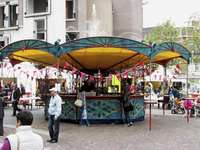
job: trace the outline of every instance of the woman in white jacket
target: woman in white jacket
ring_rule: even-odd
[[[12,134],[8,136],[7,137],[5,140],[1,150],[38,150],[43,150],[43,140],[40,135],[33,133],[31,129],[31,125],[33,121],[33,116],[31,112],[27,111],[20,111],[16,116],[16,129],[17,133],[16,134]]]

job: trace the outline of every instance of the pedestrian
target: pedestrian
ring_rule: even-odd
[[[82,100],[82,104],[81,108],[82,112],[81,115],[81,119],[80,123],[81,127],[85,127],[86,125],[89,126],[90,126],[88,119],[88,117],[84,117],[87,119],[82,119],[84,118],[83,113],[84,115],[84,109],[86,109],[86,91],[85,93],[86,89],[85,85],[84,84],[81,88],[81,89],[78,95],[78,99]],[[87,111],[86,112],[87,114]]]
[[[49,107],[48,111],[49,115],[49,120],[48,124],[49,134],[51,139],[46,141],[52,143],[56,143],[58,142],[59,128],[60,120],[61,108],[61,104],[62,100],[60,96],[58,95],[57,90],[55,87],[49,90],[51,93],[51,98],[49,103]],[[54,131],[53,128],[53,124],[54,126]]]
[[[4,102],[3,98],[0,97],[0,136],[3,136],[4,132],[3,127],[3,123],[4,113],[3,100]]]
[[[36,134],[32,132],[31,127],[33,120],[33,116],[31,112],[27,111],[20,111],[16,116],[16,134],[12,134],[6,137],[6,138],[3,145],[1,150],[19,150],[17,149],[24,150],[43,150],[44,146],[43,145],[43,140],[40,135]]]
[[[8,94],[9,86],[7,81],[5,81],[5,86],[4,84],[2,88],[3,90],[3,96],[8,96]]]
[[[178,98],[179,101],[180,99],[180,94],[178,90],[179,89],[177,89],[172,86],[170,86],[170,89],[174,97],[175,98],[173,99]],[[176,102],[174,102],[174,108],[178,107],[177,106]],[[169,92],[170,92],[170,91],[169,90]]]
[[[132,107],[132,110],[130,108],[130,106],[133,106],[129,104],[131,104],[130,99],[130,92],[126,86],[124,90],[124,95],[122,100],[124,111],[125,116],[126,120],[127,125],[126,123],[124,126],[128,127],[132,125],[132,123],[130,119],[129,112],[130,110],[131,112],[133,109]]]
[[[25,88],[21,82],[20,86],[21,88],[20,92],[21,90],[20,95],[24,97],[25,97],[26,94],[25,89]],[[23,107],[26,107],[26,101],[23,101]]]
[[[16,111],[20,111],[22,110],[18,108],[18,104],[20,97],[20,91],[16,84],[14,84],[14,87],[11,94],[11,98],[13,107],[13,115],[11,116],[16,116]]]

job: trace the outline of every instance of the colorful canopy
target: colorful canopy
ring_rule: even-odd
[[[72,41],[59,45],[55,41],[55,45],[43,41],[35,40],[24,40],[12,43],[8,45],[1,50],[1,60],[8,56],[12,60],[10,61],[18,63],[22,61],[30,62],[46,66],[51,66],[57,63],[57,58],[63,60],[60,65],[60,67],[64,67],[65,62],[69,63],[72,67],[67,67],[67,69],[71,69],[73,67],[83,72],[89,73],[90,74],[97,73],[99,69],[104,73],[119,70],[127,69],[132,67],[136,65],[141,61],[145,64],[147,64],[151,61],[160,64],[164,66],[172,59],[177,57],[181,57],[189,62],[191,56],[188,50],[179,44],[172,42],[168,42],[162,43],[158,45],[154,44],[152,47],[146,44],[133,40],[116,37],[92,37],[88,38],[85,38]]]

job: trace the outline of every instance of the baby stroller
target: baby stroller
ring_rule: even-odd
[[[171,111],[172,114],[178,114],[180,111],[183,115],[185,113],[185,109],[184,108],[180,103],[178,99],[178,98],[173,99],[173,97],[172,90],[169,94],[169,96],[170,100],[174,102],[176,105],[174,105],[174,107]]]

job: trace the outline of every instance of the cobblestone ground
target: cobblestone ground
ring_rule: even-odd
[[[194,150],[200,149],[200,139],[198,135],[200,127],[200,117],[194,118],[190,118],[190,122],[187,124],[187,119],[182,117],[182,115],[162,115],[152,114],[152,131],[149,131],[149,116],[147,113],[144,121],[134,122],[131,127],[125,127],[121,124],[98,124],[100,125],[93,124],[89,127],[81,127],[77,124],[61,122],[60,127],[60,132],[59,139],[58,143],[52,144],[45,141],[49,139],[49,136],[40,133],[44,141],[45,148],[50,148],[53,150],[60,150],[69,149],[76,150],[80,149],[103,150],[130,150],[134,149],[149,150]],[[47,120],[42,122],[37,122],[33,124],[32,128],[39,129],[47,131]],[[15,133],[15,129],[11,128],[4,128],[5,132],[4,136],[0,137],[0,143],[3,143],[5,137],[11,133]]]

